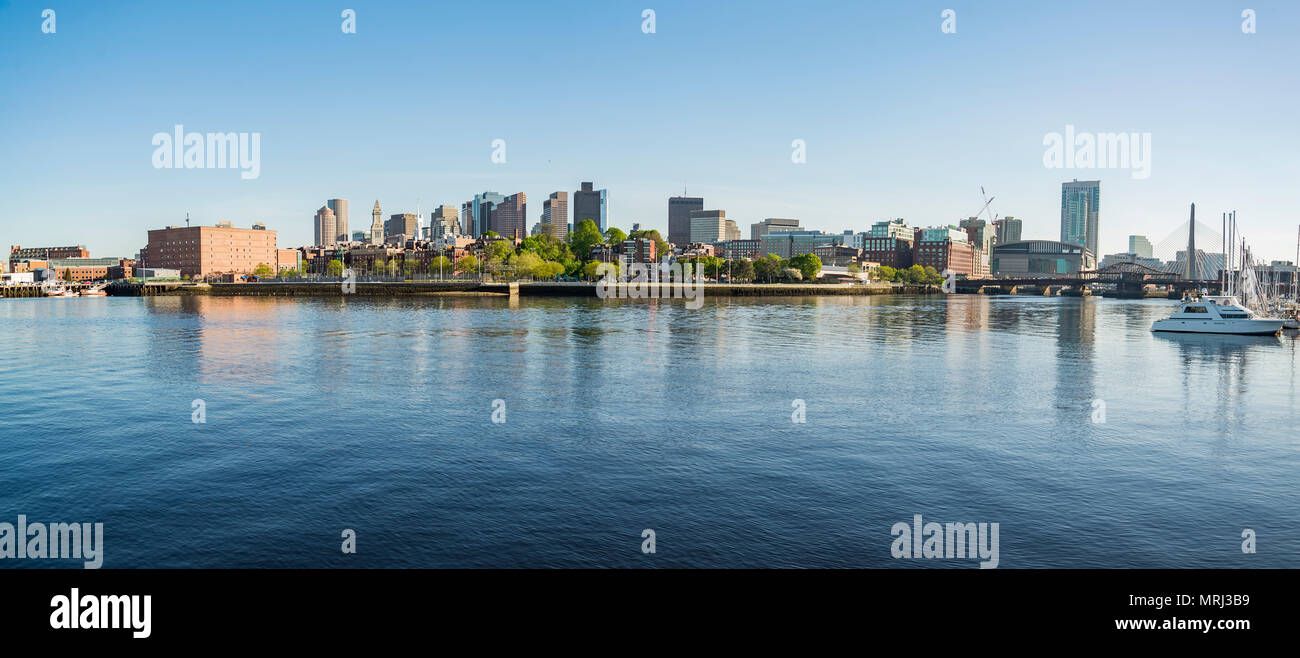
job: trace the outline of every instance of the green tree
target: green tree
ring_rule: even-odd
[[[431,260],[428,268],[430,276],[437,276],[442,277],[453,273],[453,263],[444,255],[439,255]]]
[[[327,265],[327,273],[331,276],[341,276],[344,269],[344,266],[341,260],[335,259],[329,261]]]
[[[722,258],[714,256],[702,258],[705,276],[717,280],[726,269],[725,262]]]
[[[568,245],[549,234],[541,234],[525,238],[520,245],[520,252],[528,251],[537,254],[542,260],[562,262],[571,257]]]
[[[775,281],[781,277],[782,270],[786,268],[786,261],[775,254],[769,254],[764,257],[755,261],[753,266],[756,279],[770,283]]]
[[[478,272],[480,266],[479,259],[473,255],[467,255],[456,260],[454,266],[455,272],[465,274],[473,274]]]
[[[546,274],[544,269],[545,263],[538,255],[530,251],[524,251],[512,260],[517,275],[536,278],[540,278]]]
[[[890,266],[882,265],[874,270],[874,276],[880,280],[890,282],[897,280],[898,274],[898,270]]]
[[[607,270],[612,276],[617,276],[620,270],[619,261],[614,261],[607,263],[592,260],[586,263],[583,268],[583,275],[590,280],[597,280],[601,278]]]
[[[816,279],[822,268],[822,263],[819,257],[811,253],[793,256],[789,261],[789,267],[800,270],[802,280],[811,281]]]
[[[259,278],[270,278],[275,273],[268,264],[263,263],[259,263],[254,269],[252,273],[255,276]]]
[[[594,221],[589,219],[583,219],[575,228],[574,232],[570,234],[569,239],[570,246],[575,257],[584,262],[590,260],[591,248],[597,245],[603,244],[603,237]]]
[[[788,267],[783,269],[781,275],[783,280],[790,282],[802,281],[802,273],[798,268]]]
[[[620,229],[613,227],[609,227],[604,234],[606,244],[618,244],[628,239],[627,234]]]
[[[737,259],[730,262],[730,273],[733,280],[738,281],[748,281],[753,280],[755,273],[754,267],[751,261],[744,259]]]
[[[913,265],[901,271],[901,278],[905,284],[919,284],[924,282],[925,278],[925,272],[923,267],[919,265]]]
[[[419,270],[420,263],[413,258],[409,258],[404,261],[403,268],[405,272],[406,278],[412,278]]]
[[[566,272],[566,266],[560,262],[548,261],[546,264],[546,270],[544,278],[553,279]]]
[[[497,265],[504,264],[507,259],[515,253],[513,246],[508,240],[494,240],[487,243],[484,253],[485,260],[492,265]]]
[[[925,277],[924,278],[924,282],[931,285],[939,285],[943,283],[944,277],[933,267],[928,265],[923,268]]]

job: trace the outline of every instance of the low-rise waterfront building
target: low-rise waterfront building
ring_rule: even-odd
[[[823,264],[838,267],[846,267],[851,263],[862,260],[863,250],[842,244],[823,244],[815,246],[813,252]]]
[[[761,239],[738,239],[718,242],[714,245],[717,253],[723,258],[729,260],[735,260],[742,259],[753,260],[760,257]]]
[[[634,238],[623,241],[618,245],[617,250],[628,262],[645,263],[653,263],[657,261],[657,247],[654,240],[643,238]]]
[[[928,266],[941,273],[949,271],[958,275],[972,276],[980,272],[981,249],[970,242],[966,232],[954,226],[942,226],[915,230],[913,265]]]
[[[13,245],[8,259],[11,265],[16,262],[25,260],[36,261],[46,261],[52,259],[83,258],[90,258],[90,252],[85,246],[47,247],[25,248],[17,245]]]
[[[1091,252],[1081,244],[1047,240],[1024,240],[1024,241],[995,245],[992,261],[993,273],[997,276],[1015,277],[1060,275],[1073,274],[1083,270],[1092,270],[1096,268],[1096,262]]]
[[[903,218],[877,221],[863,239],[864,258],[895,269],[909,268],[913,263],[913,244],[915,240],[915,231]]]
[[[786,259],[799,255],[813,253],[815,248],[820,245],[843,244],[844,234],[833,234],[810,230],[791,230],[789,231],[772,231],[760,238],[760,252],[761,256],[773,254]]]

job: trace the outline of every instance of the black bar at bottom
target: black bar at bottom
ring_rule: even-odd
[[[132,644],[257,643],[267,638],[321,642],[370,639],[453,642],[468,637],[494,642],[537,632],[575,634],[615,629],[635,634],[711,629],[712,635],[738,633],[742,623],[751,642],[772,633],[936,638],[974,632],[978,638],[1015,640],[1043,636],[1135,642],[1282,639],[1294,625],[1296,572],[1260,570],[1222,571],[1182,570],[1125,571],[931,570],[904,569],[851,571],[685,571],[111,570],[7,570],[0,574],[0,624],[8,638],[22,637],[53,647],[65,641]],[[112,626],[112,611],[132,613],[118,628],[72,628],[71,613],[91,625]],[[150,596],[146,629],[143,600]],[[132,596],[129,611],[124,600],[107,596]]]

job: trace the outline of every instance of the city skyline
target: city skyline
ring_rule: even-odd
[[[1026,239],[1055,239],[1061,181],[1101,179],[1107,190],[1098,255],[1127,251],[1126,235],[1144,234],[1158,240],[1195,201],[1207,216],[1237,209],[1246,236],[1265,260],[1294,258],[1296,212],[1288,189],[1299,168],[1295,155],[1268,148],[1297,130],[1286,113],[1298,98],[1293,86],[1276,84],[1298,51],[1287,35],[1300,24],[1300,7],[1259,2],[1259,33],[1242,34],[1238,13],[1208,2],[1187,3],[1178,12],[1114,2],[1084,8],[1017,3],[987,10],[958,4],[958,32],[941,34],[939,8],[834,4],[826,12],[799,12],[771,2],[737,9],[663,4],[654,35],[640,32],[640,7],[572,5],[573,11],[516,4],[511,9],[391,7],[359,8],[357,34],[340,34],[337,11],[302,3],[118,10],[79,3],[60,10],[57,35],[39,31],[40,5],[13,2],[0,10],[0,51],[23,66],[0,69],[0,82],[26,102],[6,107],[5,149],[17,166],[0,183],[0,207],[11,244],[87,243],[96,254],[131,255],[148,228],[181,223],[186,212],[201,223],[265,224],[280,230],[284,244],[308,244],[313,237],[303,212],[329,198],[384,199],[393,212],[414,212],[419,199],[457,205],[484,188],[545,196],[589,180],[610,191],[608,226],[639,224],[667,235],[666,196],[700,196],[744,227],[767,217],[793,217],[824,231],[865,230],[880,218],[905,217],[915,226],[954,224],[981,208],[980,185],[996,196],[993,212],[1022,219]],[[199,131],[256,131],[262,133],[262,175],[253,181],[223,170],[153,169],[149,137],[178,123]],[[1069,126],[1092,132],[1151,132],[1151,177],[1137,181],[1124,169],[1053,169],[1043,166],[1043,137]],[[509,45],[467,57],[431,58],[423,47],[429,24],[454,29],[490,16]],[[443,89],[507,74],[535,104],[525,113],[500,104],[434,103]],[[297,109],[301,100],[343,81],[410,102]],[[546,93],[553,71],[581,63],[585,74],[608,82],[600,94],[580,101]],[[1062,32],[1057,25],[1085,20],[1129,45],[1120,52],[1094,52],[1086,35]],[[1081,48],[1089,53],[1091,80],[1079,90],[1059,86],[1057,71],[1077,60]],[[588,44],[588,50],[547,48],[549,26],[562,25]],[[682,79],[726,102],[683,105]],[[139,11],[147,11],[156,41],[123,39],[139,31]],[[822,89],[827,98],[810,111],[801,89]],[[792,140],[806,142],[806,163],[791,163]],[[198,24],[237,24],[232,33],[189,29]],[[775,38],[796,47],[779,53],[757,45]],[[179,56],[146,67],[160,46]],[[492,163],[492,143],[504,141],[504,162]],[[53,224],[27,220],[54,212],[67,219]],[[541,204],[534,204],[523,224],[540,222]],[[986,47],[1003,41],[1020,44],[1014,52]],[[1202,88],[1211,79],[1222,83],[1210,99]],[[70,95],[100,98],[89,108]],[[268,58],[279,62],[274,71],[256,67]]]

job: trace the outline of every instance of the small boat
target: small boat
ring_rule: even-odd
[[[1175,312],[1168,318],[1154,321],[1151,332],[1202,333],[1244,335],[1276,335],[1284,326],[1283,318],[1270,318],[1260,316],[1240,303],[1235,296],[1205,296],[1185,297]]]
[[[100,285],[96,286],[91,286],[80,291],[80,296],[85,297],[90,297],[107,296],[107,294],[104,290],[105,285]]]
[[[47,289],[46,294],[47,297],[77,297],[78,293],[67,289],[60,286],[58,287]]]

